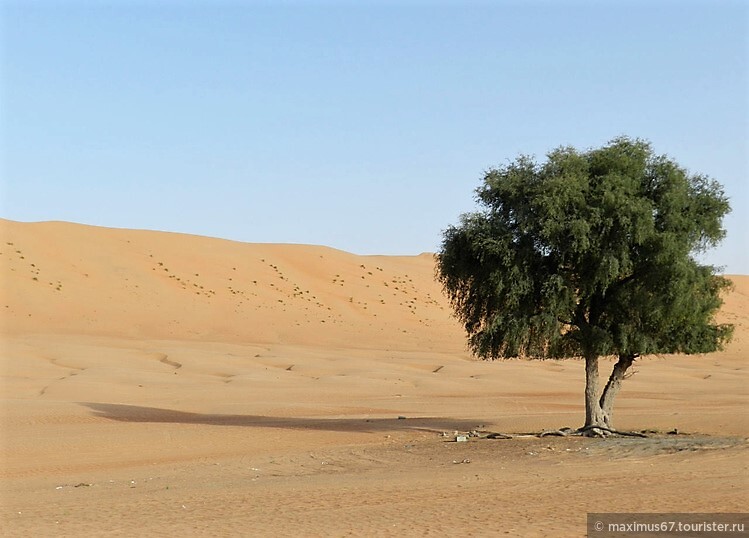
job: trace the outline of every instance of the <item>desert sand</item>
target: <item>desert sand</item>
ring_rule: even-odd
[[[522,434],[582,425],[584,371],[581,361],[477,361],[466,352],[464,336],[434,278],[434,256],[359,256],[320,246],[251,244],[171,233],[100,228],[68,223],[20,223],[4,220],[0,221],[2,428],[0,527],[6,536],[585,536],[586,512],[746,512],[749,505],[747,351],[749,324],[749,276],[733,276],[734,289],[727,297],[719,319],[735,324],[735,338],[724,352],[695,356],[653,356],[640,359],[617,399],[615,420],[618,429],[657,431],[649,439],[515,436],[511,439],[472,438],[455,443],[455,432],[483,431]]]

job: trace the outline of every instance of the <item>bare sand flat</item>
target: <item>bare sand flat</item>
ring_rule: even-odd
[[[516,438],[454,442],[454,432],[477,430],[520,434],[582,424],[584,372],[580,361],[476,362],[465,350],[464,337],[435,281],[433,256],[358,256],[318,246],[248,244],[172,233],[108,229],[65,223],[25,224],[2,220],[0,224],[2,455],[1,526],[3,536],[498,536],[585,536],[586,512],[735,512],[749,509],[748,386],[749,276],[736,276],[720,317],[736,325],[736,337],[725,352],[698,356],[654,356],[641,359],[617,398],[616,421],[620,429],[681,432],[644,439]]]

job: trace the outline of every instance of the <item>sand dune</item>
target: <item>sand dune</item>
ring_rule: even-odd
[[[0,257],[2,325],[2,526],[5,536],[159,535],[242,536],[439,535],[458,531],[479,536],[584,535],[586,511],[747,511],[747,331],[749,327],[749,277],[737,275],[719,317],[736,325],[735,339],[724,352],[701,356],[643,357],[619,396],[616,419],[620,428],[688,431],[697,434],[640,441],[528,438],[450,443],[452,432],[478,429],[519,433],[581,424],[583,368],[578,361],[480,363],[466,353],[463,335],[435,281],[433,256],[358,256],[319,246],[250,244],[171,233],[107,229],[67,223],[18,223],[0,219]]]
[[[2,258],[6,283],[6,329],[10,332],[47,332],[90,335],[147,337],[274,344],[335,345],[345,342],[347,347],[461,351],[462,345],[459,329],[451,319],[438,285],[433,280],[433,262],[431,254],[411,257],[357,256],[329,248],[300,245],[247,244],[179,234],[108,229],[63,223],[20,224],[3,220]]]

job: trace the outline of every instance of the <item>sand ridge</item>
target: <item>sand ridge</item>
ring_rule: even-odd
[[[2,426],[2,529],[7,536],[116,536],[140,530],[141,535],[247,536],[442,535],[456,530],[476,536],[517,536],[583,536],[586,511],[746,511],[749,460],[745,439],[749,435],[746,344],[749,325],[749,277],[735,275],[719,319],[736,324],[735,339],[724,352],[698,356],[652,356],[638,361],[634,376],[626,381],[617,402],[616,421],[619,428],[690,431],[698,436],[667,438],[648,445],[577,439],[452,440],[452,432],[476,429],[516,433],[579,425],[582,419],[583,366],[577,361],[475,361],[465,351],[464,336],[434,278],[433,256],[359,256],[319,246],[250,244],[172,233],[98,228],[69,223],[19,223],[0,219]]]
[[[63,223],[23,224],[1,220],[5,314],[3,321],[8,332],[48,332],[116,336],[127,336],[243,342],[328,345],[391,347],[397,349],[440,349],[454,353],[463,350],[462,336],[433,277],[433,258],[428,254],[410,257],[358,256],[324,247],[300,245],[249,244],[171,233],[109,229]]]

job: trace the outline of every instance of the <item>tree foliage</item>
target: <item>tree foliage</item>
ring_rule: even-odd
[[[526,156],[487,172],[476,194],[481,210],[461,216],[460,223],[445,230],[442,247],[437,256],[437,275],[468,335],[470,349],[481,358],[529,357],[534,358],[589,357],[615,355],[632,357],[656,353],[703,353],[720,349],[731,336],[732,326],[713,323],[713,317],[721,304],[721,292],[730,286],[730,281],[716,274],[715,267],[699,264],[695,255],[716,245],[725,236],[721,220],[731,208],[720,184],[702,175],[691,174],[668,157],[655,155],[649,143],[638,139],[618,138],[600,148],[582,152],[563,146],[551,152],[542,164]]]

